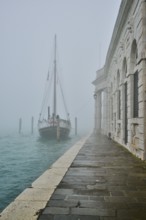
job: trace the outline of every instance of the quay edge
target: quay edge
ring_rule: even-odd
[[[69,168],[71,164],[80,150],[83,146],[87,139],[89,138],[90,134],[82,138],[68,150],[55,162],[53,163],[51,167],[47,170],[38,178],[32,183],[32,187],[28,188],[27,188],[11,203],[0,213],[0,220],[37,220],[38,216],[42,209],[44,209],[46,205],[57,186],[60,182]]]

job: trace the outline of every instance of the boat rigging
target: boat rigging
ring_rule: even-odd
[[[46,91],[45,97],[43,103],[43,104],[38,123],[38,128],[40,135],[41,136],[50,139],[56,139],[61,140],[59,139],[64,139],[68,138],[71,129],[71,125],[68,112],[67,111],[67,107],[65,103],[65,99],[63,94],[63,90],[61,84],[61,83],[57,74],[57,61],[56,57],[57,43],[56,35],[55,34],[54,45],[54,57],[53,80],[53,110],[52,115],[51,117],[50,111],[50,107],[48,107],[48,115],[46,119],[44,119],[43,114],[42,115],[45,106],[46,109],[46,101],[48,98],[49,93],[47,88]],[[63,101],[64,106],[66,113],[66,119],[61,118],[58,111],[57,89],[57,85],[59,84]],[[48,82],[50,78],[50,83],[51,81],[52,83],[52,77],[49,77],[49,75],[48,73],[47,80]],[[49,84],[49,87],[51,87],[51,84]]]

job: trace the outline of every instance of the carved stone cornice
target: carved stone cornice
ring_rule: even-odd
[[[110,63],[116,48],[118,42],[121,35],[121,32],[125,23],[127,20],[128,15],[132,4],[134,1],[135,0],[122,0],[119,11],[118,15],[114,28],[110,44],[107,54],[106,59],[105,66],[105,70],[106,74],[109,67]]]

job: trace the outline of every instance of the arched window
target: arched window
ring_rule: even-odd
[[[120,73],[118,69],[117,74],[117,86],[121,85],[120,84]]]
[[[122,71],[123,79],[125,79],[127,74],[127,61],[125,57],[123,61],[123,66]]]
[[[111,95],[113,92],[113,83],[111,83]]]
[[[139,108],[138,105],[138,72],[137,70],[134,74],[134,81],[133,86],[134,88],[133,89],[134,93],[133,98],[133,117],[136,118],[138,117]]]
[[[134,40],[132,44],[131,51],[131,69],[135,69],[134,68],[136,65],[137,64],[138,52],[136,40]]]
[[[137,63],[138,53],[137,44],[135,39],[132,44],[131,51],[131,72],[133,75],[133,117],[136,118],[138,117],[139,108],[138,103],[139,103],[138,98],[138,70],[136,70],[136,67],[135,69]]]
[[[111,96],[110,107],[111,113],[110,111],[111,119],[112,121],[113,119],[113,94],[112,96],[113,90],[113,83],[111,82],[110,88],[111,86],[110,90],[111,88]]]
[[[120,85],[120,73],[118,69],[117,74],[117,116],[120,121],[121,117],[121,91],[119,87]]]

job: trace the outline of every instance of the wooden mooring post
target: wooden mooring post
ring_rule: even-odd
[[[57,140],[59,143],[60,139],[60,120],[58,116],[57,121]]]
[[[75,135],[77,135],[77,117],[75,117]]]
[[[31,134],[33,134],[34,130],[34,117],[32,115],[31,122]]]
[[[21,134],[22,126],[22,118],[20,118],[19,121],[19,134]]]

